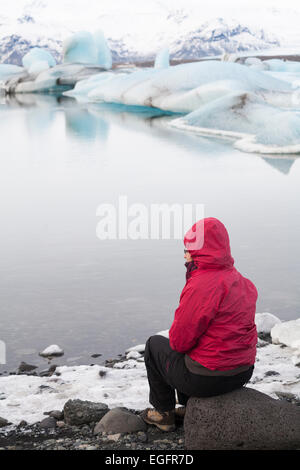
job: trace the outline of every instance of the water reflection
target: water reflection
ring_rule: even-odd
[[[108,121],[104,119],[100,116],[96,116],[90,113],[88,109],[78,109],[66,109],[64,110],[66,125],[66,130],[68,135],[69,133],[71,137],[82,139],[92,140],[99,139],[103,141],[107,141],[109,130],[109,126]]]
[[[220,139],[190,134],[180,130],[168,127],[168,122],[177,116],[171,112],[166,112],[153,108],[134,106],[128,106],[120,104],[94,103],[79,104],[75,99],[61,95],[42,94],[34,93],[2,97],[2,104],[12,108],[31,108],[26,117],[26,123],[29,132],[35,134],[36,130],[45,131],[52,125],[58,112],[62,112],[65,117],[65,127],[67,135],[71,138],[92,141],[98,140],[104,142],[108,140],[110,123],[123,126],[134,132],[149,134],[153,129],[152,134],[154,138],[169,139],[171,145],[187,149],[192,152],[196,152],[199,157],[205,153],[217,156],[228,152],[233,142]],[[288,175],[298,155],[280,156],[274,154],[274,157],[254,154],[283,174]]]
[[[272,157],[274,158],[266,157],[262,157],[264,161],[265,161],[270,165],[275,168],[282,173],[286,175],[288,175],[295,161],[295,160],[300,157],[295,156],[294,158],[292,157],[281,158],[277,156]]]

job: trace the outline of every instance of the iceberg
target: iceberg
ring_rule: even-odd
[[[36,63],[39,62],[46,62],[50,68],[56,65],[56,62],[52,55],[47,51],[41,48],[35,47],[30,50],[22,59],[22,63],[24,67],[28,70]]]
[[[76,33],[64,41],[63,46],[63,62],[67,63],[96,64],[98,59],[98,55],[97,46],[93,36],[90,32],[84,31]]]
[[[5,86],[6,92],[10,94],[25,93],[60,93],[68,90],[74,87],[78,80],[82,80],[99,73],[104,68],[95,66],[86,66],[82,64],[63,64],[41,71],[36,75],[30,75],[27,73],[23,73],[22,79],[12,77],[5,82]],[[40,65],[40,63],[34,63],[33,67]]]
[[[23,68],[15,65],[7,64],[0,64],[0,80],[5,80],[12,76],[16,75],[17,74],[22,74],[24,70]]]
[[[170,125],[181,129],[193,131],[200,134],[215,135],[231,138],[236,140],[234,146],[239,149],[250,152],[267,153],[300,153],[300,114],[273,106],[265,102],[262,98],[251,92],[236,92],[215,100],[201,107],[197,110],[185,116],[172,121]]]
[[[271,59],[263,61],[265,65],[266,64],[269,70],[275,72],[283,72],[296,73],[300,73],[300,62],[292,61],[286,61],[279,59]]]
[[[160,69],[169,67],[169,50],[168,48],[164,48],[157,54],[155,59],[154,68]]]
[[[198,108],[199,104],[195,90],[201,86],[221,81],[234,82],[235,89],[251,91],[267,95],[275,92],[288,93],[292,92],[291,84],[267,75],[262,72],[252,70],[246,66],[235,63],[215,61],[205,61],[196,63],[182,64],[162,69],[151,69],[136,71],[128,76],[116,77],[111,83],[104,82],[88,94],[92,101],[102,101],[137,106],[150,106],[173,112],[193,111]],[[189,101],[189,106],[185,105],[184,100]],[[209,99],[214,99],[213,92]],[[181,106],[176,106],[179,99]]]
[[[96,43],[97,49],[97,64],[105,69],[111,69],[112,65],[112,57],[111,52],[103,33],[100,29],[94,33],[94,39]]]
[[[98,73],[89,77],[89,78],[77,81],[74,88],[68,91],[64,92],[64,95],[75,98],[79,101],[88,101],[88,96],[89,92],[93,90],[98,84],[104,81],[112,79],[115,75],[110,72],[101,72],[103,73]]]
[[[34,75],[36,76],[40,73],[44,71],[49,69],[49,65],[47,61],[38,61],[33,63],[31,63],[33,64],[29,67],[28,72],[30,75]]]
[[[93,34],[86,31],[77,32],[63,42],[63,63],[70,63],[91,64],[100,66],[106,69],[110,69],[112,66],[112,59],[111,52],[108,46],[102,31],[98,30]]]

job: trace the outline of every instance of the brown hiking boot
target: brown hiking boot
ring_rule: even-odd
[[[175,422],[175,417],[174,410],[164,412],[160,412],[154,409],[148,408],[141,413],[141,417],[147,424],[154,425],[161,430],[167,432],[173,431],[176,429]]]

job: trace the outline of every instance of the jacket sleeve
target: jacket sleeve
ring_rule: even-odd
[[[186,353],[195,347],[200,337],[207,329],[211,321],[216,315],[219,303],[219,296],[216,288],[211,291],[202,289],[192,283],[188,283],[184,288],[180,297],[180,302],[178,307],[175,312],[174,320],[169,331],[169,339],[171,348],[176,351],[182,353]]]

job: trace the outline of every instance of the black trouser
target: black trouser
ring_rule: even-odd
[[[178,353],[171,349],[168,339],[160,335],[156,335],[149,338],[146,344],[145,353],[145,362],[150,390],[149,402],[159,411],[168,411],[174,409],[176,404],[175,395],[175,390],[177,391],[178,401],[181,405],[186,405],[189,397],[193,396],[198,397],[208,397],[223,394],[239,388],[249,381],[253,373],[254,366],[250,367],[247,371],[234,376],[205,376],[191,373],[186,367],[184,359],[184,354]]]

